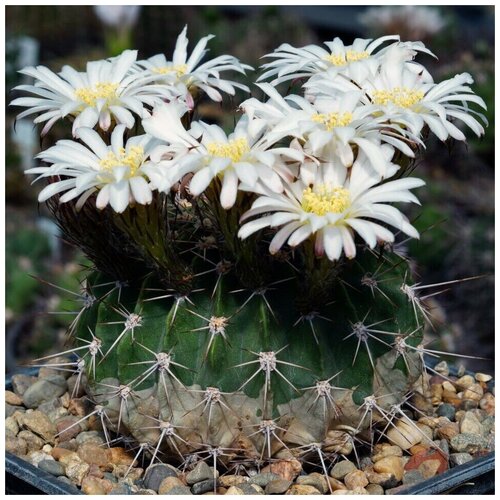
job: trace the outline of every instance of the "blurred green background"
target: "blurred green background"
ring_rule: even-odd
[[[97,13],[92,6],[7,6],[6,11],[6,102],[15,96],[9,89],[27,81],[16,71],[26,65],[43,64],[57,72],[65,63],[83,71],[86,62],[114,55],[127,48],[138,48],[140,60],[164,51],[171,58],[177,35],[187,23],[191,49],[199,38],[210,33],[217,37],[209,42],[210,57],[228,53],[257,68],[261,63],[260,57],[285,42],[298,46],[330,40],[339,35],[346,44],[357,38],[399,33],[403,40],[423,40],[438,57],[438,62],[427,56],[420,59],[438,81],[465,71],[471,73],[476,82],[473,88],[487,102],[489,127],[484,138],[478,140],[469,134],[469,144],[428,142],[426,152],[417,167],[417,174],[426,179],[428,186],[418,192],[423,205],[410,214],[423,237],[401,248],[415,260],[419,281],[426,284],[480,275],[484,278],[455,285],[433,299],[431,305],[436,327],[426,332],[431,348],[489,357],[489,361],[463,361],[469,368],[493,371],[494,320],[494,8],[485,6],[469,7],[417,7],[293,6],[252,7],[248,6],[145,6],[137,8],[113,25],[113,12]],[[18,110],[7,107],[6,146],[6,370],[49,352],[56,352],[64,346],[66,329],[79,305],[71,293],[79,290],[79,271],[89,263],[79,252],[62,241],[45,207],[36,203],[38,186],[32,186],[22,171],[34,164],[32,158],[41,148],[40,140],[30,120],[13,123]],[[200,110],[204,118],[230,126],[234,120],[227,113],[246,97],[239,93],[234,100],[225,99],[224,106],[208,102]],[[45,148],[63,133],[61,128],[55,127],[43,144]],[[250,84],[257,76],[250,73],[245,83]]]

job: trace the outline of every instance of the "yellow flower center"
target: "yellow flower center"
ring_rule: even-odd
[[[207,146],[207,150],[208,154],[218,157],[226,158],[230,158],[233,162],[237,162],[241,160],[242,156],[250,151],[250,148],[246,139],[244,138],[238,138],[230,141],[226,143],[209,143]]]
[[[89,106],[95,106],[98,99],[106,99],[107,101],[111,101],[116,98],[116,91],[118,87],[118,83],[112,83],[107,82],[103,83],[97,83],[94,88],[85,88],[75,89],[75,96]]]
[[[359,61],[367,58],[371,55],[366,51],[355,51],[349,50],[342,54],[331,54],[323,58],[330,63],[335,66],[343,66],[349,63]]]
[[[130,178],[135,176],[143,161],[144,157],[144,151],[142,147],[138,146],[132,146],[126,152],[125,148],[121,148],[118,155],[111,151],[102,159],[101,159],[99,163],[102,170],[110,172],[117,166],[128,166],[130,169]]]
[[[312,118],[313,121],[323,124],[329,132],[336,127],[342,127],[346,126],[350,124],[352,120],[352,114],[348,112],[341,113],[333,112],[325,114],[318,113],[313,115]]]
[[[174,65],[161,67],[153,68],[153,72],[158,74],[162,74],[162,75],[171,73],[175,72],[178,78],[186,74],[187,70],[187,66],[186,64],[182,64],[180,65]]]
[[[391,90],[375,90],[372,94],[372,100],[374,104],[381,105],[385,105],[392,103],[400,107],[409,108],[413,106],[422,100],[424,96],[424,92],[420,90],[416,90],[403,87],[396,87]]]
[[[332,187],[327,184],[319,184],[313,188],[309,187],[304,190],[303,193],[301,204],[302,209],[306,212],[322,216],[328,213],[342,213],[350,207],[351,203],[350,193],[348,189],[341,187]]]

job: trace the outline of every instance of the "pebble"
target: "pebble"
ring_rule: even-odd
[[[487,383],[491,380],[492,380],[493,377],[490,375],[482,373],[476,373],[475,375],[475,379],[480,382]]]
[[[23,395],[23,404],[28,408],[36,408],[42,403],[50,401],[55,397],[63,396],[67,389],[66,379],[60,375],[51,375],[46,378],[38,380],[25,391]]]
[[[435,365],[434,367],[434,371],[435,371],[442,375],[446,377],[449,375],[449,367],[446,361],[443,360]]]
[[[338,480],[331,477],[328,477],[328,480],[330,485],[330,489],[333,491],[335,491],[339,489],[345,489],[345,487],[344,483]]]
[[[160,484],[157,490],[160,495],[163,494],[168,494],[168,493],[173,487],[180,486],[185,486],[182,482],[178,477],[169,476],[164,479],[163,479]]]
[[[439,416],[448,418],[449,420],[453,422],[455,418],[456,410],[454,405],[449,403],[443,403],[438,407],[437,411],[437,415]]]
[[[242,495],[246,494],[243,492],[243,490],[236,486],[230,486],[226,492],[225,495]]]
[[[55,411],[56,410],[63,409],[66,414],[67,412],[66,410],[62,408],[62,405],[59,397],[55,397],[48,401],[43,403],[39,405],[37,409],[48,415]]]
[[[388,472],[379,473],[370,468],[368,468],[364,471],[367,478],[370,483],[377,484],[387,488],[392,487],[396,485],[398,481],[392,473]]]
[[[248,478],[244,476],[238,475],[226,475],[220,477],[219,482],[221,486],[226,487],[228,488],[232,486],[236,486],[240,484],[248,481]]]
[[[5,394],[5,402],[11,405],[16,406],[20,406],[24,403],[21,397],[13,392],[6,389]]]
[[[495,397],[489,392],[485,394],[484,395],[479,402],[479,407],[487,412],[487,414],[491,416],[495,415]]]
[[[154,490],[148,489],[139,489],[131,494],[136,495],[157,495],[157,494]],[[173,494],[188,494],[186,493],[170,493]],[[191,494],[190,491],[189,494]]]
[[[481,385],[477,383],[475,383],[466,389],[463,393],[463,399],[466,400],[477,401],[477,402],[481,400],[484,394],[484,391]]]
[[[35,377],[23,374],[14,374],[11,380],[12,386],[14,393],[19,396],[23,396],[27,389],[37,381],[37,378]]]
[[[110,462],[115,465],[122,466],[120,465],[130,466],[134,461],[134,456],[124,448],[120,447],[114,447],[109,449],[110,451]]]
[[[465,375],[461,377],[455,382],[455,385],[462,389],[466,389],[470,387],[475,384],[475,382],[474,378],[470,375]]]
[[[420,470],[416,469],[414,470],[410,470],[406,471],[403,477],[402,482],[403,484],[408,486],[416,484],[424,480],[425,479]]]
[[[315,488],[313,486],[307,485],[293,484],[286,493],[286,495],[321,495],[320,491],[319,491]]]
[[[17,420],[10,416],[5,419],[5,427],[6,431],[10,431],[15,437],[19,432],[19,426]]]
[[[403,421],[399,421],[395,427],[391,427],[387,432],[387,437],[389,441],[398,446],[402,449],[406,450],[417,444],[421,442],[422,436],[418,430],[411,425]]]
[[[387,443],[381,443],[374,446],[373,454],[371,458],[374,463],[386,457],[391,456],[402,456],[403,453],[401,447]],[[419,424],[422,425],[424,424]]]
[[[352,452],[353,448],[353,441],[350,435],[343,431],[333,430],[328,431],[326,439],[324,440],[323,449],[326,452],[336,453],[341,454],[347,456]]]
[[[292,481],[297,477],[302,470],[302,465],[298,460],[294,459],[292,460],[280,460],[276,462],[270,464],[263,468],[260,472],[272,472],[284,479]]]
[[[371,495],[384,495],[384,490],[382,487],[382,486],[375,484],[368,484],[365,488],[366,491]]]
[[[462,419],[460,423],[460,432],[463,433],[477,434],[482,435],[482,427],[480,422],[472,411],[467,411]]]
[[[249,495],[254,495],[256,494],[263,495],[265,494],[263,489],[259,486],[255,484],[242,483],[237,487],[242,490],[244,494]]]
[[[97,478],[97,477],[89,475],[84,478],[81,483],[81,488],[83,493],[90,495],[105,495],[109,493],[113,489],[114,485],[112,482],[106,479]]]
[[[92,443],[85,443],[79,447],[77,453],[80,458],[85,462],[89,464],[94,464],[100,467],[107,467],[109,463],[110,454],[107,448],[104,448],[96,444]]]
[[[435,476],[438,472],[441,467],[441,461],[432,459],[433,460],[427,460],[421,463],[417,470],[422,474],[425,479],[428,479]]]
[[[434,410],[434,407],[430,399],[418,392],[415,392],[411,400],[412,405],[423,413],[425,414],[432,415]]]
[[[45,440],[46,442],[54,444],[54,437],[56,430],[54,425],[45,414],[37,410],[35,410],[31,412],[26,412],[23,416],[22,421],[22,425]]]
[[[80,418],[75,416],[69,416],[65,417],[56,422],[56,428],[58,436],[59,441],[68,441],[75,437],[83,430],[79,422]]]
[[[208,479],[208,480],[201,481],[196,483],[192,485],[191,490],[193,494],[201,494],[205,493],[209,491],[213,491],[216,486],[216,482],[212,479]]]
[[[443,397],[443,388],[441,383],[436,383],[438,384],[432,384],[431,387],[431,401],[433,405],[437,405],[438,404],[442,401]]]
[[[131,489],[129,485],[125,483],[121,483],[115,486],[114,486],[112,490],[107,494],[111,495],[130,495],[131,493]]]
[[[296,484],[300,484],[313,486],[323,494],[326,494],[329,490],[328,482],[326,477],[322,474],[315,472],[304,476],[299,476],[296,481]]]
[[[78,381],[78,375],[71,375],[67,380],[68,389],[68,393],[74,397],[74,398],[78,398],[83,396],[85,393],[85,388],[84,390],[85,385],[80,378],[78,389],[76,389],[76,385]]]
[[[76,437],[76,442],[80,445],[85,443],[104,444],[105,442],[105,438],[103,433],[99,431],[86,431],[84,432],[80,432]]]
[[[171,488],[168,493],[170,495],[192,495],[192,493],[189,487],[185,486],[176,486],[172,488]]]
[[[456,393],[456,387],[450,382],[446,380],[442,384],[444,392],[445,391]]]
[[[389,473],[395,476],[395,477],[399,482],[402,478],[404,473],[404,464],[402,458],[398,456],[390,456],[382,459],[374,463],[373,468],[375,472],[382,473]]]
[[[268,483],[265,488],[265,494],[283,494],[289,489],[292,484],[292,482],[288,480],[281,479],[277,479]]]
[[[449,455],[450,461],[450,462],[452,466],[458,466],[473,460],[473,456],[468,453],[453,453]]]
[[[20,412],[24,413],[26,410],[24,407],[20,406],[14,406],[7,403],[5,403],[5,416],[8,417],[13,416],[16,412]]]
[[[28,451],[27,443],[22,438],[18,437],[7,437],[6,435],[5,442],[5,451],[13,454],[17,456],[21,456],[25,455]]]
[[[55,476],[59,476],[64,475],[65,471],[63,466],[61,464],[54,460],[50,460],[44,459],[45,460],[41,460],[38,464],[39,469],[43,470],[48,473]]]
[[[79,458],[77,454],[70,450],[63,448],[57,446],[52,449],[51,454],[54,459],[57,460],[61,461],[61,458],[65,456],[74,455],[77,459]]]
[[[444,453],[436,449],[430,448],[411,457],[404,467],[406,471],[418,469],[423,473],[420,467],[424,462],[431,461],[437,462],[437,469],[441,473],[448,469],[448,461],[446,457],[445,459]],[[431,470],[436,464],[432,464],[434,465],[424,467],[424,471]]]
[[[440,438],[441,439],[445,439],[450,440],[454,437],[459,434],[459,427],[458,423],[454,422],[449,422],[449,423],[441,426],[437,429],[436,430],[436,436]]]
[[[201,461],[195,467],[195,468],[186,475],[186,481],[188,485],[192,485],[199,482],[210,479],[213,479],[213,473],[211,469],[205,462]]]
[[[72,482],[80,486],[84,477],[88,474],[90,467],[88,464],[81,462],[74,462],[74,461],[65,466],[65,472],[66,476],[72,480]]]
[[[336,479],[341,480],[349,473],[357,470],[356,466],[351,461],[347,460],[343,460],[334,465],[330,472],[330,476]]]
[[[112,474],[117,478],[124,478],[125,474],[127,474],[126,481],[133,482],[139,479],[142,475],[144,471],[143,469],[138,467],[129,469],[129,466],[123,465],[113,465],[113,469]]]
[[[479,402],[475,400],[469,399],[462,399],[460,403],[459,408],[462,410],[466,411],[471,410],[477,408]]]
[[[483,435],[484,436],[486,436],[490,434],[490,433],[494,433],[495,429],[495,417],[493,416],[488,416],[482,421]]]
[[[452,450],[459,453],[464,452],[473,454],[483,449],[487,448],[487,443],[486,439],[479,435],[475,434],[459,434],[451,439],[450,444]]]
[[[260,473],[253,476],[249,479],[248,483],[251,484],[256,484],[264,488],[269,482],[275,480],[280,479],[280,476],[276,474],[271,472],[266,472],[268,473]]]
[[[347,474],[344,478],[344,483],[349,490],[353,490],[359,487],[363,488],[370,483],[369,482],[366,476],[365,472],[357,470]],[[381,460],[386,460],[385,458]],[[374,467],[377,465],[375,463]]]

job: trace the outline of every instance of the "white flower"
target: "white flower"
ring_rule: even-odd
[[[27,170],[27,174],[39,174],[38,179],[59,176],[63,179],[51,183],[40,192],[38,201],[42,202],[59,193],[65,192],[59,201],[63,203],[78,197],[77,207],[81,206],[93,193],[97,191],[96,205],[100,210],[110,204],[116,212],[123,212],[131,203],[148,204],[152,201],[152,191],[154,187],[149,183],[147,174],[149,153],[157,144],[150,135],[143,135],[130,138],[123,144],[125,125],[117,125],[111,136],[111,145],[106,145],[97,132],[89,128],[78,128],[78,136],[88,147],[72,140],[62,140],[36,157],[52,165],[38,167]]]
[[[358,233],[371,249],[379,242],[394,242],[394,234],[378,222],[390,225],[412,237],[418,238],[418,233],[399,210],[386,203],[397,202],[418,202],[417,198],[408,190],[424,185],[424,181],[416,178],[404,178],[380,184],[371,174],[366,156],[361,154],[346,177],[345,170],[339,169],[336,176],[331,174],[327,181],[319,174],[313,185],[307,185],[300,179],[296,182],[287,186],[282,194],[270,193],[258,197],[250,210],[243,215],[242,222],[258,215],[264,216],[245,223],[240,229],[238,235],[243,239],[266,227],[280,228],[274,236],[269,247],[271,254],[276,253],[287,242],[291,247],[295,247],[310,237],[314,237],[315,252],[319,257],[325,253],[330,260],[338,260],[343,252],[349,259],[356,256],[354,233]]]
[[[394,45],[398,45],[399,35],[381,37],[375,40],[367,39],[355,39],[352,45],[345,46],[341,39],[337,38],[330,42],[324,42],[328,50],[316,45],[310,45],[300,48],[293,47],[288,44],[283,44],[274,52],[265,56],[275,58],[275,60],[262,66],[265,72],[259,77],[258,81],[264,80],[270,77],[277,76],[271,81],[271,85],[277,85],[283,82],[300,78],[308,78],[316,74],[320,74],[328,71],[330,78],[341,75],[359,82],[363,81],[367,74],[372,73],[377,69],[380,59],[388,48]],[[410,43],[405,43],[406,50],[410,48],[415,51],[429,52],[420,42]],[[397,42],[375,53],[373,52],[388,40]]]
[[[387,58],[376,73],[364,81],[361,86],[365,94],[365,102],[376,105],[395,122],[399,122],[410,129],[415,135],[419,135],[424,125],[428,125],[430,129],[439,139],[444,141],[450,136],[457,140],[465,141],[465,135],[451,120],[456,119],[462,121],[479,136],[484,134],[484,128],[471,114],[476,115],[487,124],[485,117],[469,107],[469,103],[474,103],[486,110],[484,100],[476,95],[468,85],[473,83],[472,77],[467,73],[463,73],[437,84],[427,79],[399,59]],[[344,81],[338,85],[342,87],[344,91],[351,90],[359,87],[351,82]]]
[[[17,117],[21,118],[35,114],[40,114],[35,118],[34,123],[47,122],[42,131],[42,135],[46,134],[57,120],[69,116],[74,117],[73,128],[73,136],[78,127],[93,128],[97,123],[102,130],[109,130],[113,117],[116,122],[125,124],[129,129],[135,125],[134,113],[140,117],[147,115],[144,105],[152,107],[161,98],[169,98],[172,94],[167,86],[151,85],[144,85],[144,76],[138,73],[132,73],[131,69],[136,60],[137,50],[127,50],[114,59],[88,62],[86,72],[78,72],[70,66],[64,66],[60,73],[56,74],[44,66],[30,67],[23,69],[21,73],[35,78],[35,85],[19,85],[15,90],[24,91],[34,95],[34,97],[19,97],[10,104],[29,108]]]
[[[93,10],[99,18],[105,25],[118,28],[129,27],[133,26],[137,20],[140,12],[141,6],[135,5],[94,5]]]
[[[253,70],[251,66],[239,62],[237,58],[229,55],[219,56],[200,65],[199,64],[208,51],[206,48],[207,42],[215,36],[213,35],[204,36],[197,44],[188,59],[187,52],[188,39],[186,37],[187,27],[186,25],[177,39],[172,60],[168,60],[164,54],[158,54],[146,60],[139,61],[138,65],[145,69],[145,73],[159,83],[166,83],[176,88],[179,95],[188,96],[190,88],[196,87],[202,89],[214,101],[222,101],[222,96],[216,88],[231,95],[235,95],[235,87],[248,92],[248,87],[237,82],[221,79],[220,73],[226,71],[234,71],[244,74],[246,69]]]
[[[297,95],[291,95],[284,98],[268,83],[259,85],[270,98],[267,104],[258,103],[255,99],[250,99],[241,106],[257,124],[268,123],[268,141],[277,141],[287,136],[293,136],[305,141],[304,148],[305,152],[317,157],[328,168],[340,162],[344,167],[351,167],[355,154],[353,148],[355,147],[367,154],[373,167],[380,175],[385,176],[386,161],[381,151],[381,145],[384,141],[394,146],[411,158],[414,154],[405,141],[419,141],[402,128],[389,122],[387,116],[376,106],[361,103],[362,92],[355,90],[339,93],[333,97],[324,96],[313,103]]]
[[[228,135],[219,127],[201,122],[193,122],[189,134],[184,128],[180,120],[179,106],[174,103],[160,105],[155,109],[151,118],[143,120],[143,126],[146,132],[159,139],[166,142],[169,146],[160,146],[153,156],[157,159],[158,152],[167,156],[166,162],[159,161],[158,166],[163,168],[165,183],[158,182],[159,189],[165,190],[188,173],[195,173],[188,186],[192,195],[197,196],[204,192],[215,178],[221,181],[220,202],[224,209],[232,208],[236,200],[238,188],[242,185],[246,189],[250,189],[260,182],[273,192],[282,191],[282,181],[275,166],[284,155],[300,161],[304,156],[299,152],[288,148],[277,148],[269,149],[269,144],[262,130],[256,133],[250,129],[248,117],[244,116],[237,123],[234,132]]]
[[[408,38],[417,39],[431,36],[439,32],[445,27],[447,23],[437,8],[419,5],[405,5],[399,6],[373,7],[369,9],[360,16],[361,23],[370,28],[376,33],[391,31],[397,28],[401,34],[403,31]]]

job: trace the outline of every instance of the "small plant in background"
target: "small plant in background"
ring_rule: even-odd
[[[132,436],[139,445],[136,450],[156,460],[208,459],[231,465],[249,462],[259,465],[277,459],[298,459],[316,464],[326,473],[326,464],[362,443],[373,446],[376,434],[403,433],[413,424],[401,408],[411,394],[425,390],[424,354],[438,355],[423,344],[422,331],[430,316],[424,299],[436,293],[434,286],[413,282],[411,263],[402,250],[407,239],[420,237],[399,203],[419,203],[413,191],[425,184],[411,172],[430,132],[442,140],[466,140],[460,122],[479,136],[484,133],[482,115],[470,107],[486,105],[471,89],[472,79],[467,72],[437,84],[415,55],[432,53],[420,42],[401,42],[396,35],[346,44],[337,38],[323,47],[282,45],[268,57],[259,85],[265,100],[252,97],[241,103],[233,131],[197,120],[197,106],[205,95],[216,101],[247,87],[221,78],[222,72],[251,70],[232,56],[224,56],[202,63],[210,36],[200,40],[188,57],[186,29],[182,30],[171,61],[162,55],[138,62],[135,50],[105,61],[88,62],[86,73],[66,67],[57,75],[42,66],[23,70],[36,79],[34,85],[18,88],[36,96],[17,98],[12,104],[27,107],[22,116],[37,114],[35,123],[45,123],[42,135],[59,119],[72,123],[72,138],[59,141],[38,155],[42,163],[26,172],[48,182],[38,197],[47,203],[67,239],[82,249],[96,266],[86,277],[71,331],[75,344],[64,351],[76,355],[75,367],[96,410],[82,418],[99,417],[106,435]],[[281,95],[276,86],[288,81],[301,82],[302,95]]]

